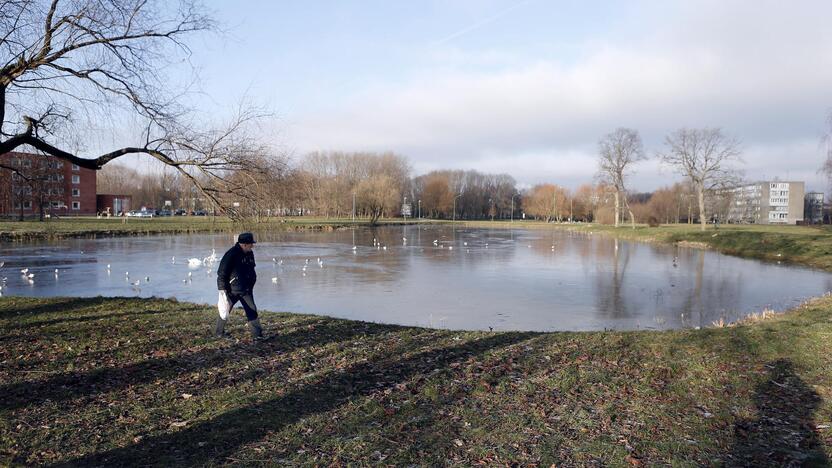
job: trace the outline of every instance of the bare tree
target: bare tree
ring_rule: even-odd
[[[359,207],[368,212],[371,218],[370,223],[375,225],[384,212],[390,212],[394,210],[400,199],[400,189],[393,178],[386,174],[382,174],[362,181],[356,186]]]
[[[680,173],[688,178],[696,194],[698,202],[701,230],[705,230],[707,221],[706,214],[706,194],[716,189],[736,184],[739,180],[738,173],[729,166],[733,161],[740,161],[740,144],[737,139],[724,135],[719,128],[688,129],[682,128],[667,136],[665,142],[668,150],[658,153],[663,162],[672,166]]]
[[[183,39],[193,33],[214,29],[214,24],[196,0],[163,1],[157,0],[0,0],[0,155],[27,144],[44,153],[90,169],[100,169],[106,164],[127,154],[145,154],[176,170],[215,204],[219,204],[221,193],[238,189],[227,177],[231,172],[257,170],[252,158],[261,149],[247,130],[264,114],[243,108],[231,122],[223,128],[200,130],[190,121],[190,114],[181,104],[181,94],[162,70],[191,53]],[[131,122],[138,122],[144,130],[139,142],[91,158],[79,157],[70,142],[78,128],[99,127],[115,115],[127,115]]]
[[[618,227],[621,216],[621,201],[622,197],[630,215],[632,227],[635,228],[633,212],[629,208],[626,195],[625,180],[633,163],[646,159],[641,138],[636,130],[625,128],[617,128],[616,130],[602,137],[599,143],[599,175],[603,182],[609,184],[614,190],[615,227]]]

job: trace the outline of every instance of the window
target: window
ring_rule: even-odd
[[[79,197],[80,195],[80,189],[76,188],[73,188],[72,191],[72,196],[75,197]]]
[[[22,166],[25,168],[31,168],[31,161],[27,159],[23,159],[25,160],[22,160]]]
[[[61,208],[63,205],[64,204],[60,201],[51,201],[51,203],[50,204],[52,208]]]
[[[73,201],[72,204],[72,209],[75,210],[80,210],[80,202],[77,201]]]
[[[76,164],[72,164],[72,168],[71,166],[72,171],[79,171],[80,169],[80,167]]]
[[[31,205],[31,201],[24,201],[23,204],[23,208],[26,209],[31,209],[32,203]],[[14,205],[15,209],[19,209],[22,207],[21,206],[20,202],[16,202]]]
[[[80,184],[80,176],[78,175],[72,175],[72,184]]]

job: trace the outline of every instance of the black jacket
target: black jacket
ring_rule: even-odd
[[[255,271],[255,262],[253,252],[245,253],[242,249],[239,244],[236,244],[224,254],[220,262],[217,272],[217,286],[219,290],[225,290],[233,294],[242,294],[252,292],[254,286],[257,278]]]

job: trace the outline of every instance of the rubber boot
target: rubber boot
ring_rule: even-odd
[[[231,336],[225,331],[225,326],[228,321],[218,317],[216,325],[215,336],[219,338],[227,338]]]
[[[257,340],[263,340],[263,330],[260,324],[259,319],[255,319],[248,322],[251,328],[252,339]]]

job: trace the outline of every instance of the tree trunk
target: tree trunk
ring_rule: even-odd
[[[700,227],[701,231],[705,231],[707,222],[705,215],[704,189],[701,185],[697,187],[697,191],[699,208],[700,220]]]
[[[620,202],[619,199],[619,191],[617,190],[615,191],[614,202],[614,214],[615,218],[614,225],[617,228],[619,225]]]

